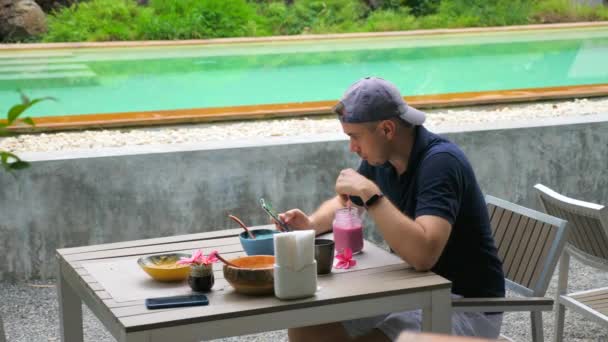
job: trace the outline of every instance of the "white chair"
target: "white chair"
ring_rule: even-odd
[[[525,297],[489,298],[465,298],[453,300],[453,311],[499,312],[517,312],[530,311],[532,335],[533,341],[543,341],[542,311],[551,311],[553,307],[553,299],[544,297],[549,283],[565,244],[566,236],[566,221],[555,217],[490,196],[485,196],[490,217],[493,236],[498,250],[498,256],[502,260],[506,286],[510,290]],[[501,336],[502,339],[509,339]]]
[[[560,262],[558,281],[558,290],[556,298],[555,329],[555,341],[562,341],[563,337],[564,317],[566,307],[579,313],[586,317],[599,323],[608,328],[608,287],[599,288],[575,293],[568,293],[567,289],[568,283],[569,262],[571,256],[587,265],[601,270],[608,271],[608,208],[604,206],[574,199],[563,196],[543,185],[538,184],[534,186],[538,192],[541,203],[546,213],[568,220],[569,228],[569,237]]]

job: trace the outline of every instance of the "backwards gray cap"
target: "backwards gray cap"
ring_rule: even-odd
[[[398,117],[413,125],[422,125],[426,117],[425,113],[407,105],[396,86],[389,82],[381,78],[375,77],[367,77],[358,81],[349,87],[333,110],[339,115],[341,121],[347,123],[360,123],[384,120],[391,118]]]

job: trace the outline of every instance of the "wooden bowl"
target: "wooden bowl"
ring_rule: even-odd
[[[152,255],[139,258],[137,262],[142,269],[155,280],[163,282],[174,282],[186,280],[190,272],[190,265],[177,265],[176,263],[182,257],[190,258],[191,255],[184,253],[169,253],[171,254]]]
[[[229,261],[240,267],[238,268],[226,265],[223,266],[223,271],[224,277],[236,292],[249,295],[265,295],[274,293],[274,256],[264,255],[256,255],[237,258]]]

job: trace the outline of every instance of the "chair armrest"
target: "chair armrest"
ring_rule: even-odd
[[[506,312],[529,311],[552,311],[554,300],[546,297],[513,297],[511,298],[458,298],[452,300],[453,311],[460,312]]]

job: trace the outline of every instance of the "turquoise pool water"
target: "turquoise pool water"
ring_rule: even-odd
[[[33,116],[47,116],[178,109],[333,100],[338,99],[349,84],[366,75],[376,75],[394,82],[406,96],[462,92],[608,83],[608,26],[604,28],[405,37],[291,42],[287,43],[256,43],[178,47],[51,50],[40,52],[0,52],[0,110],[4,112],[19,99],[16,89],[22,89],[31,97],[52,96],[60,101],[40,103],[29,114]]]

